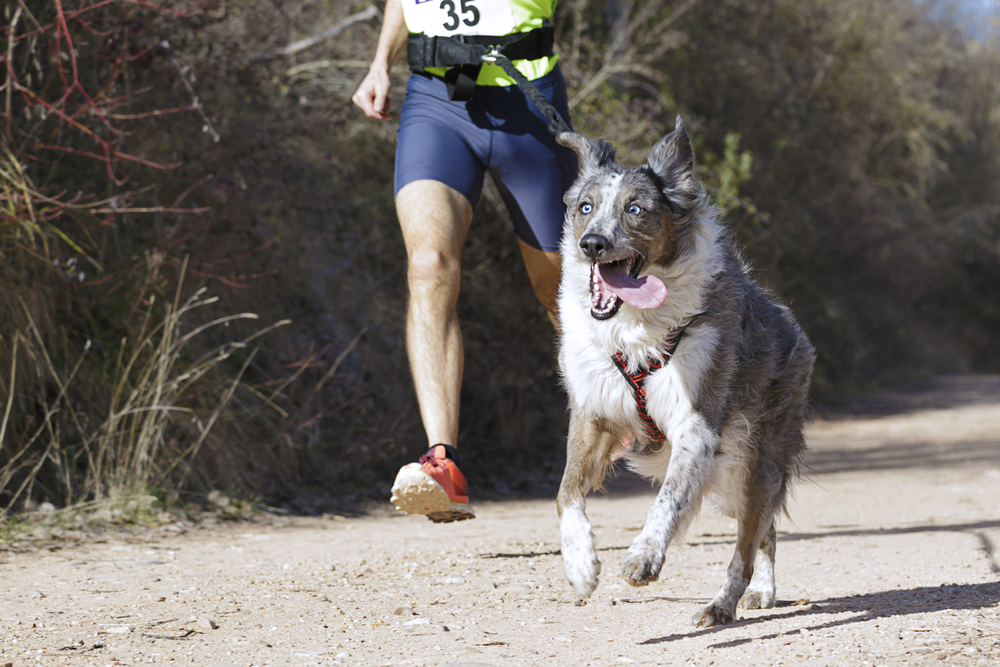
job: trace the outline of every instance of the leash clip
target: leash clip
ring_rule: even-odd
[[[498,58],[498,57],[502,56],[502,46],[491,45],[487,47],[490,49],[488,53],[481,56],[481,60],[485,62],[492,63],[496,63]]]

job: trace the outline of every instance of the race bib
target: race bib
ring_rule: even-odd
[[[515,28],[511,0],[402,0],[405,20],[409,31],[434,36],[471,35],[505,35],[513,32]]]

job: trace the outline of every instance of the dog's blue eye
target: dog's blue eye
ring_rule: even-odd
[[[592,205],[589,203],[585,203],[581,205],[580,210],[582,213],[586,215],[590,213],[593,209]]]
[[[633,204],[628,208],[628,212],[633,215],[639,215],[642,211],[641,207],[637,205]]]

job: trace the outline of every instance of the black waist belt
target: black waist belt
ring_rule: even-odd
[[[412,71],[419,72],[428,67],[449,68],[444,77],[448,85],[449,95],[452,100],[470,100],[484,57],[492,53],[501,53],[510,60],[534,60],[553,55],[554,28],[548,24],[529,32],[498,36],[466,35],[446,36],[428,36],[421,33],[410,33],[407,46],[407,61]]]

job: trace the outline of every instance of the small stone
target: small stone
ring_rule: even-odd
[[[431,622],[425,618],[418,618],[413,620],[403,623],[404,626],[412,626],[428,624]]]
[[[46,596],[43,592],[39,591],[35,591],[31,593],[29,597],[34,598],[45,598]]]
[[[414,611],[412,607],[408,606],[402,606],[395,609],[394,615],[401,616],[410,616],[414,615]]]
[[[117,627],[107,628],[103,633],[112,634],[126,634],[132,631],[129,626],[119,626]]]
[[[162,596],[157,599],[157,602],[164,602],[166,601],[166,597],[162,597]]]
[[[219,508],[226,508],[230,503],[230,498],[224,493],[218,490],[213,490],[208,494],[207,499],[209,502]]]
[[[100,523],[106,523],[110,522],[114,519],[114,515],[110,509],[104,508],[93,512],[91,516],[91,520]]]
[[[218,628],[218,625],[212,619],[203,616],[198,618],[196,624],[199,629],[210,630],[214,630]]]

